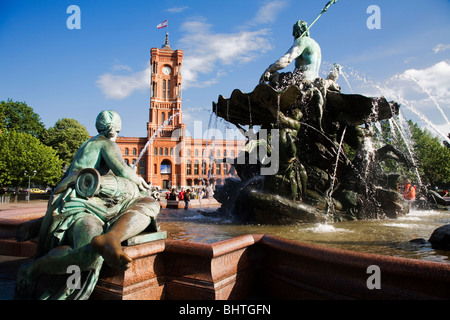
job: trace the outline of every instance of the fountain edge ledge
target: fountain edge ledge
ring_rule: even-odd
[[[269,235],[249,234],[209,244],[166,239],[123,248],[133,259],[132,267],[125,271],[120,271],[104,266],[99,281],[90,299],[187,300],[224,300],[269,298],[276,299],[444,299],[450,298],[450,264],[357,252],[340,249],[328,248]],[[370,266],[377,266],[379,270],[380,288],[369,288],[374,275],[368,271]]]

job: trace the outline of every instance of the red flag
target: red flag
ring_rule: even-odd
[[[157,29],[160,29],[168,26],[168,20],[166,20],[161,23],[157,25]]]

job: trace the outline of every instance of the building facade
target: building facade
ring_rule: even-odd
[[[185,126],[183,122],[182,103],[182,68],[183,50],[171,50],[167,34],[165,45],[161,48],[151,48],[150,105],[147,126],[147,137],[118,137],[116,142],[121,148],[124,160],[131,166],[135,166],[136,172],[152,185],[164,189],[186,187],[195,187],[205,185],[207,181],[216,185],[221,185],[226,177],[235,176],[235,171],[233,166],[226,162],[217,159],[235,158],[245,141],[235,140],[214,140],[195,139],[185,136]],[[139,160],[139,156],[147,144],[147,150]]]

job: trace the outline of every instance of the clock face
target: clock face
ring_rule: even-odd
[[[171,68],[167,66],[163,67],[162,71],[165,75],[169,75],[171,72]]]

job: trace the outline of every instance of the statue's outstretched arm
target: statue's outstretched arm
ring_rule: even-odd
[[[269,80],[270,75],[275,72],[279,70],[281,70],[287,67],[296,59],[302,54],[306,46],[304,44],[300,44],[296,41],[286,54],[284,55],[278,60],[269,66],[265,71],[260,80],[260,82],[266,81]]]
[[[141,190],[150,188],[145,181],[139,176],[136,173],[133,169],[126,164],[122,157],[120,147],[115,143],[109,143],[101,149],[102,157],[105,161],[110,170],[116,175],[130,180],[137,184]]]

